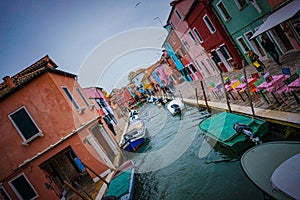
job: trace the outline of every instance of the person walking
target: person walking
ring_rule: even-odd
[[[262,42],[261,43],[263,47],[269,54],[278,65],[280,66],[283,64],[281,63],[280,63],[279,59],[279,55],[276,49],[275,50],[275,46],[273,42],[268,38],[264,36],[261,37]]]
[[[252,64],[256,69],[257,71],[262,73],[263,76],[264,73],[265,66],[262,62],[261,60],[260,62],[259,56],[256,54],[255,54],[253,50],[251,50],[248,52],[248,56]]]

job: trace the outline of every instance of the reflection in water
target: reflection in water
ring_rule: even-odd
[[[203,119],[197,108],[187,106],[182,115],[182,119],[179,117],[172,117],[168,110],[154,105],[146,105],[140,109],[140,117],[146,125],[148,130],[148,141],[140,148],[138,153],[124,153],[125,159],[133,159],[136,165],[136,170],[134,190],[134,199],[210,199],[263,199],[263,193],[251,183],[243,172],[238,161],[237,157],[229,152],[220,152],[221,148],[214,148],[206,140],[198,127],[199,122]]]

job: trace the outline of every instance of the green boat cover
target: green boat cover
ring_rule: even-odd
[[[125,171],[115,178],[110,181],[109,187],[106,193],[106,196],[115,196],[118,198],[119,198],[125,194],[129,193],[131,173],[131,168],[126,171]]]
[[[203,131],[209,136],[218,141],[230,146],[234,145],[236,142],[243,141],[246,139],[245,135],[237,133],[233,128],[234,123],[239,123],[247,125],[251,128],[253,133],[257,136],[261,136],[265,135],[268,131],[268,127],[267,122],[263,120],[242,115],[225,112],[223,112],[212,116],[204,120],[199,124],[199,128]]]

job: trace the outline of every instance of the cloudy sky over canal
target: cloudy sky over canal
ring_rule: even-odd
[[[165,30],[161,29],[161,22],[165,24],[171,8],[169,4],[171,0],[164,1],[160,0],[145,1],[123,0],[102,0],[85,2],[64,0],[60,1],[47,1],[43,0],[39,1],[1,1],[0,11],[0,37],[1,49],[0,58],[1,78],[7,75],[12,76],[35,62],[47,54],[59,65],[59,69],[67,71],[79,75],[79,82],[84,86],[89,86],[94,83],[84,80],[80,81],[80,73],[84,73],[81,69],[89,60],[91,55],[93,55],[97,49],[106,47],[106,51],[102,51],[98,61],[102,63],[100,75],[105,73],[110,74],[118,69],[116,75],[121,76],[134,69],[152,64],[160,58],[160,47],[166,34]],[[150,44],[141,40],[141,43],[134,47],[129,47],[126,53],[126,47],[130,45],[134,37],[126,35],[126,33],[139,34],[145,34],[144,37],[138,34],[137,38],[145,38],[149,35],[148,31],[140,31],[141,29],[155,27],[162,30],[157,30],[149,29],[154,41]],[[126,46],[120,52],[108,47],[118,47],[114,42],[114,36],[125,41],[118,46]],[[101,77],[96,77],[98,81],[99,86],[110,87],[116,86],[111,83],[104,83]],[[114,80],[121,78],[114,76]],[[132,59],[136,59],[135,61],[131,63]],[[123,53],[119,55],[115,52]],[[137,29],[138,31],[129,32]],[[93,68],[90,70],[97,70]]]

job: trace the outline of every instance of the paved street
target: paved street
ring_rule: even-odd
[[[270,101],[270,104],[266,103],[266,102],[262,97],[258,95],[253,98],[253,104],[255,108],[261,108],[266,109],[283,111],[285,112],[300,113],[300,107],[297,103],[295,99],[292,95],[286,95],[288,96],[281,95],[277,98],[281,101],[281,104],[278,104],[270,93],[266,94]],[[271,75],[278,75],[282,74],[281,67],[290,67],[291,73],[296,73],[300,66],[299,59],[300,61],[300,51],[293,51],[283,56],[281,56],[280,60],[283,65],[279,66],[270,58],[263,61],[266,67],[265,73],[269,71]],[[196,99],[196,94],[195,89],[197,89],[198,99],[204,100],[203,94],[201,88],[200,81],[195,81],[191,83],[183,83],[176,87],[175,96],[181,97],[189,99]],[[221,99],[216,98],[207,88],[206,93],[209,101],[222,102],[226,104],[226,100],[223,92],[222,91],[218,93]],[[237,79],[239,74],[243,74],[243,69],[222,74],[224,78],[225,77],[229,77],[231,81]],[[221,81],[220,76],[212,76],[214,77],[204,78],[204,87],[207,87],[213,81],[216,85]],[[240,99],[237,100],[229,99],[230,104],[235,104],[245,106],[249,106],[249,101],[245,94],[244,96],[245,102]],[[251,74],[257,72],[255,68],[250,65],[246,65],[246,71],[247,77],[251,77]],[[298,90],[297,94],[300,99],[299,92]]]

